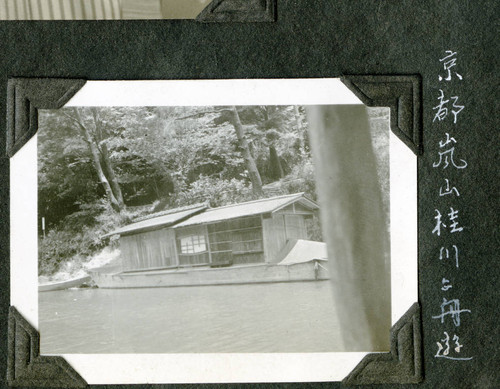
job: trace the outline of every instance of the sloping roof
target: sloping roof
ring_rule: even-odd
[[[319,260],[325,261],[328,259],[327,252],[327,247],[326,243],[300,239],[295,242],[295,244],[293,247],[282,261],[277,264],[282,265],[288,265]]]
[[[159,217],[161,216],[174,214],[194,209],[203,208],[208,208],[208,203],[204,202],[205,203],[199,203],[193,204],[186,206],[169,209],[153,213],[154,214],[148,214],[138,217],[134,218],[133,221],[134,223]]]
[[[189,226],[193,225],[209,223],[242,217],[275,212],[293,203],[298,202],[311,209],[318,209],[318,205],[314,202],[306,198],[302,192],[295,194],[280,196],[241,203],[206,210],[203,212],[193,216],[186,220],[175,225],[174,228]]]
[[[187,218],[200,212],[208,207],[205,205],[197,205],[199,206],[179,209],[174,209],[166,212],[162,212],[161,216],[154,217],[139,221],[120,228],[102,236],[103,238],[118,234],[122,235],[126,235],[164,227],[168,227],[184,220]]]

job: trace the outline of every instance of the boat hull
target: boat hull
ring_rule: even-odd
[[[307,281],[326,280],[330,278],[324,263],[317,261],[286,265],[274,264],[266,264],[233,266],[225,268],[183,268],[172,270],[162,270],[134,272],[102,273],[98,271],[91,271],[90,274],[99,288],[138,288],[216,285],[263,283]]]
[[[90,282],[92,278],[90,276],[80,277],[80,278],[63,281],[44,284],[38,285],[38,291],[43,292],[68,289],[81,286],[82,284]]]

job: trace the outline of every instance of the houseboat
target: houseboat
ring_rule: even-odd
[[[318,209],[318,205],[300,193],[252,201],[215,208],[208,208],[205,204],[170,210],[146,219],[138,221],[109,233],[103,237],[119,236],[118,240],[121,253],[120,264],[90,270],[90,274],[99,288],[136,288],[278,282],[323,280],[328,279],[326,243],[308,240],[307,222]]]

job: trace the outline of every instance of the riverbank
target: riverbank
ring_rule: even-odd
[[[111,263],[118,262],[120,253],[119,249],[114,249],[107,247],[94,256],[89,258],[79,258],[71,260],[62,265],[59,271],[51,275],[43,275],[38,277],[38,285],[56,282],[61,282],[84,277],[89,275],[88,270],[90,269],[107,265]],[[91,286],[93,286],[93,281],[91,281]]]

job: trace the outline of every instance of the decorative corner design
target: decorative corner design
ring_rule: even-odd
[[[373,353],[366,356],[342,382],[347,385],[382,384],[414,384],[422,382],[423,378],[421,317],[419,304],[415,303],[398,321],[391,329],[391,351],[388,353]]]
[[[391,110],[391,130],[417,155],[421,155],[423,151],[422,108],[421,95],[421,78],[419,75],[397,76],[370,75],[366,76],[356,76],[346,75],[340,79],[362,102],[368,106],[388,106]]]
[[[196,20],[202,22],[275,22],[277,15],[277,0],[214,0],[197,16]]]
[[[12,305],[9,312],[8,329],[8,354],[7,379],[10,386],[17,387],[21,386],[26,387],[49,387],[72,388],[83,388],[88,385],[83,378],[60,356],[40,356],[39,349],[39,334]]]
[[[11,157],[38,131],[38,109],[57,109],[62,107],[66,103],[82,88],[86,81],[78,79],[19,78],[8,79],[7,114],[7,155]]]

